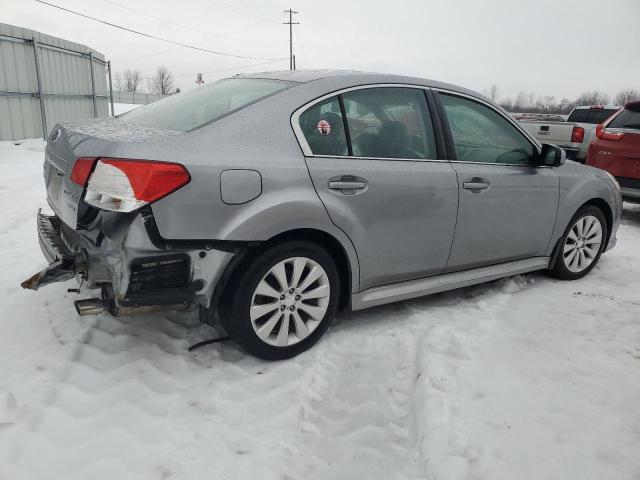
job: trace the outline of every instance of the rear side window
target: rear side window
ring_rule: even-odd
[[[617,112],[617,109],[607,108],[585,108],[581,109],[574,109],[568,117],[567,122],[585,123],[592,124],[598,124],[603,122],[612,115]]]
[[[313,154],[318,155],[343,156],[348,155],[348,149],[342,116],[338,97],[332,97],[313,106],[300,115],[299,120],[299,124],[302,131]]]
[[[313,154],[318,155],[343,156],[349,155],[349,140],[352,155],[360,157],[409,159],[435,159],[437,154],[433,128],[424,93],[421,89],[394,87],[374,87],[343,93],[342,98],[346,119],[341,115],[340,96],[332,97],[309,108],[299,118],[299,125]],[[345,122],[348,129],[348,135],[345,135]]]
[[[640,130],[640,104],[636,105],[628,106],[617,116],[606,126],[612,128],[623,128],[636,129]]]
[[[456,96],[441,94],[440,96],[450,128],[456,151],[457,159],[461,161],[470,162],[524,165],[532,163],[537,153],[532,143],[527,140],[525,136],[501,115],[492,109],[477,102]]]
[[[358,90],[345,93],[343,97],[352,148],[354,156],[385,158],[418,159],[435,159],[437,154],[433,129],[423,89],[384,87]]]
[[[567,117],[567,122],[587,123],[587,116],[588,110],[586,109],[574,109],[570,114],[568,118]]]
[[[118,117],[127,122],[155,128],[182,131],[189,131],[210,123],[228,114],[238,110],[268,96],[292,86],[291,82],[261,79],[241,79],[237,78],[221,80],[205,87],[198,88],[182,93],[170,96],[164,99],[134,110]]]

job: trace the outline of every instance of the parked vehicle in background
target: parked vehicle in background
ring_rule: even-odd
[[[589,146],[586,164],[603,169],[613,175],[620,184],[623,198],[628,202],[640,203],[640,102],[630,102],[613,117],[597,127],[596,132],[596,137]]]
[[[621,109],[617,106],[592,105],[594,106],[578,106],[573,109],[566,121],[532,120],[525,117],[519,120],[525,129],[543,143],[550,143],[558,145],[567,152],[567,158],[583,163],[586,157],[588,146],[594,135],[596,126]]]
[[[568,115],[554,114],[523,113],[516,114],[512,114],[514,118],[519,121],[533,121],[556,122],[566,122]]]
[[[87,288],[100,290],[99,297],[75,301],[80,316],[108,311],[118,316],[198,305],[207,324],[219,317],[228,334],[249,352],[266,359],[288,358],[307,349],[325,333],[338,309],[361,309],[537,270],[548,270],[561,279],[580,279],[596,265],[601,254],[615,245],[622,204],[617,184],[606,172],[565,161],[564,151],[555,145],[537,143],[508,113],[477,93],[449,84],[417,78],[353,72],[299,70],[234,77],[155,102],[118,117],[57,125],[47,142],[44,166],[48,201],[55,215],[37,215],[40,244],[51,265],[22,284],[29,289],[78,276]]]

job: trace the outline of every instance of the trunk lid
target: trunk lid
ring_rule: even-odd
[[[76,160],[81,157],[98,158],[104,156],[145,159],[162,159],[162,153],[167,151],[169,146],[175,146],[175,138],[184,133],[167,130],[163,130],[129,124],[117,119],[91,119],[78,123],[65,123],[56,125],[48,139],[45,151],[44,174],[48,202],[58,218],[72,229],[76,229],[81,221],[94,210],[82,200],[85,188],[71,181],[71,176]]]
[[[44,177],[47,193],[47,199],[49,204],[59,218],[70,227],[75,229],[77,225],[79,203],[83,192],[83,187],[77,185],[69,179],[76,159],[73,148],[70,143],[67,131],[62,126],[56,126],[49,138],[45,150]]]

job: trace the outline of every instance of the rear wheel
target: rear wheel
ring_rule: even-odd
[[[225,329],[234,340],[250,353],[263,359],[274,360],[289,358],[306,350],[316,343],[328,328],[335,314],[339,292],[339,277],[335,263],[328,253],[314,244],[305,242],[291,242],[276,246],[261,253],[239,268],[231,280],[224,296],[222,308],[222,322]]]
[[[587,206],[580,209],[572,219],[559,245],[560,250],[557,255],[555,264],[552,270],[552,274],[560,279],[571,280],[582,278],[595,267],[604,249],[607,232],[607,224],[604,215],[600,209],[594,206]]]

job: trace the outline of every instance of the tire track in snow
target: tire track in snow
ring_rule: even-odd
[[[285,448],[283,466],[285,478],[296,479],[361,478],[419,478],[415,456],[409,433],[409,405],[415,373],[415,339],[400,327],[379,325],[363,325],[334,329],[325,341],[316,347],[319,351],[310,369],[305,375],[298,398],[298,432]],[[358,335],[360,341],[354,342],[354,333]],[[352,328],[362,328],[356,333]]]
[[[414,325],[419,329],[423,327],[425,317],[433,315],[435,322],[427,328],[418,333],[418,343],[416,351],[416,383],[410,410],[412,414],[411,431],[418,457],[428,479],[465,480],[471,477],[471,470],[480,453],[469,441],[465,426],[458,419],[459,405],[457,399],[460,379],[457,371],[473,360],[475,354],[471,346],[476,346],[489,336],[501,312],[508,308],[514,294],[534,283],[533,276],[522,275],[410,302],[413,312]],[[454,314],[447,309],[448,305],[456,306]]]
[[[21,470],[30,472],[34,478],[54,478],[88,478],[88,472],[93,472],[92,478],[108,478],[110,473],[121,479],[142,477],[152,470],[156,460],[173,447],[167,441],[169,424],[166,419],[180,396],[181,390],[178,379],[185,373],[185,364],[181,355],[187,328],[161,318],[128,319],[124,321],[106,316],[96,317],[76,341],[72,355],[60,370],[40,405],[34,405],[12,454],[12,461]],[[48,452],[49,463],[45,466],[37,460],[43,452]]]

